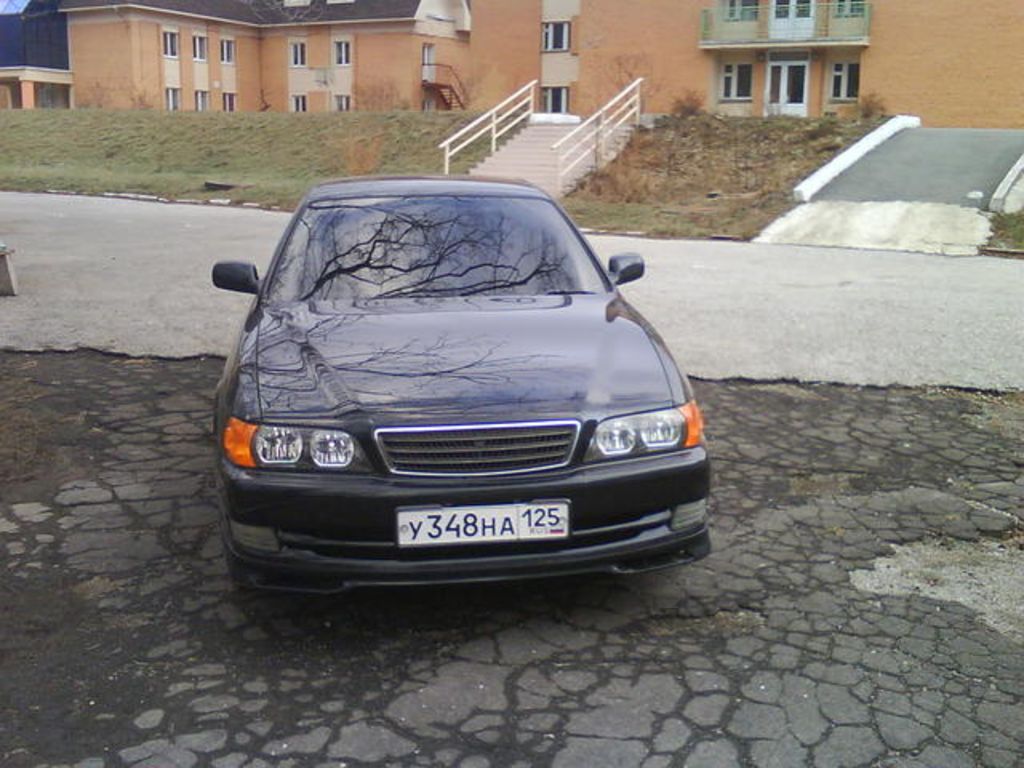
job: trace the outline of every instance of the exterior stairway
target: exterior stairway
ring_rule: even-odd
[[[470,175],[514,179],[527,181],[555,196],[562,194],[558,181],[558,154],[550,147],[571,131],[576,125],[552,125],[536,124],[527,126],[509,140],[495,152],[470,170]]]
[[[556,197],[571,191],[583,178],[594,170],[596,166],[593,154],[578,164],[559,181],[559,153],[552,149],[553,145],[577,127],[573,124],[547,124],[540,123],[528,125],[491,155],[470,170],[470,175],[523,180],[533,184]],[[627,144],[633,126],[623,126],[616,130],[616,135],[606,150],[607,159],[614,157]]]
[[[640,123],[642,111],[641,88],[644,79],[638,78],[587,119],[577,123],[565,123],[571,116],[542,114],[536,111],[539,80],[528,83],[491,109],[451,135],[437,146],[443,153],[443,174],[452,173],[453,160],[460,152],[486,139],[495,148],[503,138],[505,142],[486,159],[471,169],[469,175],[518,179],[532,183],[556,197],[571,191],[583,177],[614,159],[628,142],[636,125]]]

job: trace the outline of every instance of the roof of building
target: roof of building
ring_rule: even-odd
[[[0,15],[6,15],[19,14],[24,11],[26,7],[32,0],[0,0]]]
[[[410,19],[416,15],[421,0],[355,0],[351,2],[330,2],[326,0],[310,0],[308,5],[285,6],[281,0],[62,0],[61,9],[67,11],[133,6],[174,13],[213,18],[256,25],[295,24]],[[0,0],[0,3],[19,3],[24,0]]]

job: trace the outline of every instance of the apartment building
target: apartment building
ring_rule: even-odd
[[[644,77],[644,110],[664,114],[684,103],[731,115],[852,116],[870,103],[890,113],[917,113],[930,125],[1024,127],[1024,80],[1019,71],[1024,42],[1024,0],[531,0],[430,0],[0,0],[0,106],[85,106],[187,110],[242,110],[315,111],[358,109],[438,109],[491,106],[527,82],[539,80],[541,110],[587,115],[637,77]]]
[[[482,101],[493,102],[516,87],[537,78],[546,110],[588,114],[636,77],[645,77],[645,111],[664,114],[682,103],[697,103],[714,112],[736,115],[848,116],[858,113],[866,101],[892,112],[919,114],[930,125],[1024,127],[1024,82],[1019,66],[1024,48],[1024,2],[1013,0],[780,0],[473,0],[472,77]]]
[[[356,108],[373,110],[462,108],[465,98],[459,73],[468,70],[469,9],[464,0],[62,0],[60,9],[67,18],[70,69],[74,74],[73,104],[78,107],[141,108],[189,111],[270,110],[300,112],[344,111]]]

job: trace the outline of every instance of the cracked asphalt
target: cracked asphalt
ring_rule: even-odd
[[[211,358],[165,361],[82,352],[35,354],[2,352],[0,367],[0,766],[134,766],[459,766],[464,768],[725,766],[939,768],[966,766],[1020,767],[1024,753],[1024,645],[992,626],[972,605],[929,597],[923,588],[890,595],[858,590],[850,579],[899,546],[983,541],[986,547],[1018,554],[1024,494],[1024,401],[1019,394],[986,395],[944,390],[697,381],[716,465],[712,556],[694,566],[638,577],[594,577],[500,585],[363,591],[332,598],[261,595],[231,590],[221,560],[212,469],[211,396],[222,362]]]

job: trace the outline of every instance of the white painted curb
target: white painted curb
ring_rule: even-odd
[[[864,137],[820,168],[795,187],[794,194],[796,201],[803,203],[809,202],[820,190],[874,149],[896,134],[907,129],[918,128],[922,125],[920,117],[905,115],[900,115],[892,118]]]
[[[989,210],[996,213],[1001,213],[1005,212],[1007,197],[1017,181],[1024,173],[1024,155],[1022,155],[1010,170],[996,189],[990,201]]]

